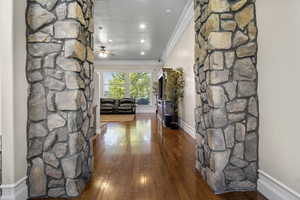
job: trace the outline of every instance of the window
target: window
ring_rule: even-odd
[[[120,98],[131,97],[136,99],[138,105],[150,105],[151,101],[151,73],[145,72],[132,72],[128,73],[122,72],[103,72],[103,92],[102,96],[105,97],[120,99]]]

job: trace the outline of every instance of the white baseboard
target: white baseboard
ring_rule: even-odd
[[[259,170],[258,189],[258,191],[264,195],[264,196],[270,200],[300,200],[300,194],[293,190],[274,178],[269,175],[261,170]]]
[[[27,177],[24,177],[14,184],[6,185],[2,185],[0,186],[2,190],[2,197],[0,197],[0,200],[26,200],[28,197],[27,182],[26,184]]]
[[[195,139],[196,137],[196,132],[195,127],[193,127],[187,123],[182,119],[180,117],[179,122],[179,126],[187,133],[193,138]]]

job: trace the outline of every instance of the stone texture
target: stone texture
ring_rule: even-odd
[[[69,136],[69,141],[68,143],[69,147],[69,151],[70,155],[73,155],[80,152],[83,149],[85,142],[83,135],[79,132],[71,134]]]
[[[32,160],[32,165],[30,168],[29,172],[29,176],[28,180],[31,187],[29,189],[29,195],[32,197],[37,197],[41,196],[46,195],[47,190],[47,178],[44,172],[44,163],[42,159],[40,158],[36,158]]]
[[[252,42],[245,45],[241,46],[237,49],[237,53],[236,51],[238,57],[242,57],[255,56],[257,51],[257,44],[254,42]]]
[[[68,110],[72,111],[73,110],[77,110],[79,109],[81,104],[80,100],[82,96],[83,95],[81,91],[77,90],[71,90],[73,91],[68,91],[58,92],[55,97],[55,102],[59,110]],[[68,99],[68,101],[64,101],[67,99]]]
[[[215,151],[224,151],[226,147],[225,146],[225,141],[222,129],[209,129],[207,130],[208,134],[208,144],[210,148],[211,149]]]
[[[236,126],[236,140],[240,142],[243,142],[245,139],[246,132],[246,128],[244,124],[240,123],[237,123]]]
[[[86,25],[86,21],[85,21],[81,6],[76,2],[73,2],[68,5],[68,18],[72,18],[78,20],[81,24]]]
[[[217,51],[213,52],[210,56],[210,63],[211,69],[216,70],[222,70],[224,67],[224,59],[223,52]]]
[[[254,19],[254,7],[251,3],[250,5],[240,11],[235,15],[235,19],[238,25],[241,29],[244,29],[246,25],[247,26],[250,22],[250,21]]]
[[[229,99],[232,100],[236,97],[237,93],[236,95],[237,82],[226,82],[228,83],[224,84],[224,87]]]
[[[43,159],[46,164],[47,162],[47,164],[52,166],[56,168],[59,166],[59,162],[55,155],[54,154],[49,152],[45,152],[44,154],[43,152]]]
[[[241,159],[243,159],[244,155],[244,144],[242,143],[236,143],[234,149],[233,148],[233,153],[232,153],[234,157]]]
[[[255,80],[257,75],[256,74],[256,69],[250,58],[246,58],[242,59],[238,59],[235,64],[234,69],[234,77],[233,75],[234,80]]]
[[[244,160],[233,156],[232,158],[231,156],[230,162],[232,165],[237,167],[242,168],[246,167],[248,164],[248,162]]]
[[[48,54],[55,53],[60,51],[62,47],[62,45],[58,43],[28,43],[28,51],[30,55],[38,57],[44,56]]]
[[[48,10],[52,10],[57,2],[59,0],[33,0],[33,1],[38,3],[42,6],[46,8]]]
[[[195,55],[195,67],[194,67],[198,107],[195,113],[195,117],[197,128],[197,152],[196,169],[199,170],[204,179],[215,193],[255,190],[257,177],[257,157],[255,156],[257,152],[257,137],[258,115],[256,58],[257,54],[257,32],[255,12],[255,1],[243,0],[234,1],[222,0],[202,0],[194,2],[196,14],[195,21],[196,36]]]
[[[230,5],[227,0],[210,0],[208,5],[210,10],[210,11],[215,12],[220,12],[220,13],[229,11],[230,7]]]
[[[52,150],[57,158],[61,158],[65,156],[67,152],[68,148],[67,144],[65,143],[56,143],[53,148]]]
[[[247,121],[247,131],[252,131],[256,130],[257,126],[257,119],[256,118],[249,115],[248,114]]]
[[[217,14],[214,14],[210,15],[208,19],[207,20],[207,21],[202,27],[200,31],[206,39],[207,38],[208,38],[210,33],[216,31],[220,30],[219,29],[219,16]]]
[[[220,108],[225,107],[225,104],[227,100],[227,96],[226,98],[224,90],[222,87],[218,86],[212,86],[208,88],[208,95],[207,93],[208,100],[208,104],[213,107],[216,108]]]
[[[243,191],[247,190],[254,191],[256,188],[256,184],[253,183],[249,181],[234,181],[230,183],[228,187],[232,190],[235,191]]]
[[[54,25],[55,34],[55,38],[62,39],[68,38],[69,39],[76,38],[79,36],[80,32],[80,23],[76,21],[72,20],[67,20],[63,21],[57,21]]]
[[[49,150],[53,145],[55,142],[57,138],[57,135],[52,133],[48,135],[45,140],[43,149],[45,152]]]
[[[66,158],[62,159],[62,165],[65,177],[68,178],[77,178],[81,172],[82,168],[81,169],[81,164],[79,154]]]
[[[68,115],[68,130],[71,132],[79,131],[82,126],[83,122],[83,116],[82,111],[79,111],[75,112],[69,112]]]
[[[248,1],[249,0],[240,0],[236,2],[232,5],[231,4],[231,9],[234,11],[236,11],[243,7]]]
[[[34,31],[38,29],[47,24],[49,24],[55,20],[56,18],[54,14],[41,7],[39,4],[30,4],[28,7],[26,20],[27,18],[27,23],[32,30]]]
[[[227,180],[232,181],[241,181],[245,179],[246,177],[242,169],[241,169],[237,167],[232,166],[228,166],[224,171],[225,176]]]
[[[248,36],[242,32],[241,31],[237,31],[234,36],[233,41],[233,46],[236,47],[237,47],[244,44],[248,42]]]
[[[79,72],[81,71],[81,67],[80,63],[76,60],[75,59],[71,59],[65,58],[61,56],[60,55],[57,59],[56,64],[64,70],[69,71]]]
[[[232,44],[231,41],[232,33],[230,32],[211,32],[209,35],[208,42],[208,46],[209,44],[210,49],[227,49],[231,48]]]
[[[257,142],[257,137],[255,133],[250,133],[252,134],[248,134],[246,135],[245,144],[245,156],[246,160],[251,161],[257,161],[258,153],[257,148],[258,140]]]
[[[65,191],[64,187],[59,187],[61,188],[53,188],[49,189],[48,194],[49,197],[53,197],[55,198],[59,197],[64,196],[66,192]]]
[[[41,69],[42,63],[41,65],[42,59],[40,58],[35,58],[28,56],[27,60],[26,69],[28,71],[34,70]]]
[[[235,142],[235,127],[231,125],[230,125],[224,129],[224,135],[227,149],[228,148],[232,148],[234,146]]]
[[[93,48],[87,47],[87,57],[86,57],[88,62],[93,63],[94,61],[94,53],[92,49]]]
[[[95,133],[95,117],[93,111],[93,100],[94,94],[93,78],[94,70],[93,63],[94,59],[93,50],[93,34],[94,30],[93,13],[94,0],[75,1],[67,0],[31,0],[27,2],[26,25],[27,50],[26,75],[29,84],[28,109],[28,150],[27,154],[28,164],[28,180],[35,183],[29,185],[29,198],[67,198],[77,196],[81,193],[93,169],[93,149],[89,140]]]
[[[67,88],[70,89],[81,89],[85,88],[85,84],[84,82],[78,73],[70,72],[66,72],[65,76],[66,84]]]
[[[223,29],[226,31],[230,31],[234,32],[236,29],[237,24],[236,23],[234,20],[225,20],[224,22],[224,19],[221,23],[222,30]]]
[[[28,110],[29,119],[33,121],[40,121],[46,119],[46,109],[47,111],[46,105],[45,94],[45,90],[42,84],[38,83],[34,84],[33,84],[30,89],[30,95],[28,101],[28,106],[29,112]]]
[[[63,175],[61,169],[57,169],[52,167],[48,165],[47,167],[46,165],[46,175],[52,178],[58,179],[62,178]]]
[[[50,42],[52,39],[51,35],[46,33],[40,32],[35,32],[37,33],[30,34],[28,37],[28,42]]]
[[[34,71],[29,73],[28,74],[28,78],[27,76],[28,81],[32,83],[41,81],[43,80],[43,76],[41,72],[39,71]]]
[[[244,167],[244,171],[248,180],[249,180],[253,183],[256,183],[257,181],[258,176],[257,173],[258,175],[257,170],[257,164],[254,162],[253,161],[250,165],[245,168]]]
[[[218,171],[223,171],[227,164],[228,164],[230,156],[230,150],[225,150],[227,151],[219,152],[213,152],[211,153],[210,166],[211,170],[215,172]]]
[[[57,128],[62,127],[66,124],[66,121],[61,115],[57,114],[50,114],[48,117],[48,129],[51,131]]]
[[[84,45],[78,41],[76,40],[68,40],[66,41],[65,42],[65,56],[68,57],[80,59],[83,62],[86,57],[86,49]]]
[[[257,117],[258,117],[258,108],[257,101],[255,97],[251,97],[249,101],[248,110],[249,113]]]
[[[43,68],[54,68],[55,66],[55,60],[57,56],[57,53],[49,53],[49,54],[45,56],[43,64]]]
[[[39,122],[37,123],[32,123],[29,125],[28,136],[31,140],[31,138],[39,137],[43,137],[47,136],[48,132],[48,130],[46,128],[45,122]]]
[[[51,77],[47,77],[45,80],[44,84],[45,86],[46,87],[51,90],[61,91],[65,89],[65,87],[66,87],[64,82]]]
[[[229,80],[229,76],[230,72],[228,70],[225,70],[221,71],[212,71],[209,73],[210,77],[210,83],[213,84],[218,84],[227,82]]]
[[[247,106],[247,100],[245,99],[235,99],[235,100],[228,102],[226,106],[227,111],[231,113],[232,112],[240,112],[245,111],[245,110]]]
[[[37,156],[41,154],[43,150],[43,144],[41,140],[39,139],[33,139],[35,140],[30,140],[29,145],[29,150],[27,155],[27,159],[28,157],[29,159],[33,157]]]
[[[256,84],[256,82],[244,81],[239,81],[238,86],[238,96],[241,97],[249,97],[255,95],[257,91]]]
[[[62,20],[66,18],[67,14],[67,7],[66,3],[64,3],[57,5],[57,6],[55,10],[56,15],[58,20]]]
[[[49,182],[48,187],[51,188],[64,187],[65,182],[64,179],[60,179],[56,180],[54,179],[50,181]]]

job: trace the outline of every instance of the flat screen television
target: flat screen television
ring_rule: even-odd
[[[159,99],[163,99],[163,97],[164,93],[163,95],[164,87],[164,78],[162,75],[159,79],[159,83],[158,81],[159,85],[159,92],[158,97]]]

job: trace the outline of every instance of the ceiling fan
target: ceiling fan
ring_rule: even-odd
[[[104,46],[100,46],[100,49],[96,49],[96,53],[100,56],[99,57],[103,58],[107,58],[108,56],[112,56],[116,55],[110,52],[111,51],[106,50],[106,47]]]
[[[99,39],[100,45],[98,48],[97,47],[95,52],[99,55],[99,57],[103,58],[107,58],[109,56],[113,56],[116,54],[110,53],[112,52],[107,50],[105,45],[104,44],[104,40],[105,42],[104,37],[105,39],[104,35],[105,36],[103,32],[103,27],[100,26],[99,29]]]

